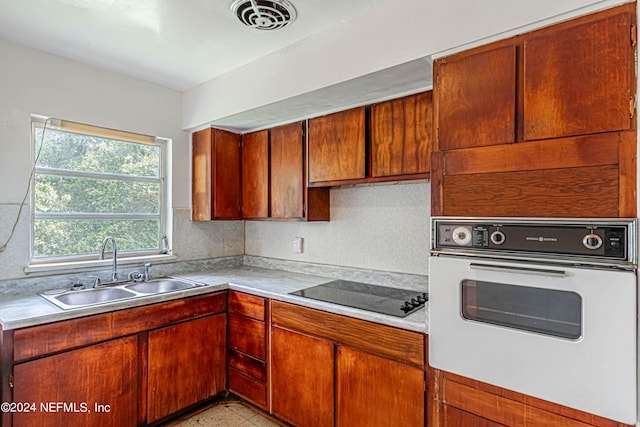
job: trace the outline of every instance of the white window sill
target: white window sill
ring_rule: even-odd
[[[24,268],[25,274],[49,274],[54,273],[58,274],[79,272],[100,269],[107,269],[112,267],[113,259],[106,259],[104,260],[94,260],[82,261],[32,264]],[[116,259],[118,266],[128,266],[137,265],[141,267],[145,263],[149,262],[159,264],[173,262],[178,258],[174,255],[160,254],[162,255],[152,255],[133,257],[125,257]]]

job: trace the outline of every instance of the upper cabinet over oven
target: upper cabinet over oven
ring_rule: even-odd
[[[500,144],[515,142],[516,82],[516,49],[513,44],[500,47],[470,51],[435,61],[434,66],[435,85],[434,96],[437,125],[436,132],[439,150],[443,150]]]
[[[444,150],[582,135],[631,129],[634,104],[633,76],[635,33],[632,11],[627,6],[565,23],[435,60],[434,66],[435,83],[434,88],[438,150]]]
[[[636,4],[630,3],[552,26],[438,59],[434,63],[434,107],[435,147],[431,166],[433,215],[460,216],[568,217],[636,217],[637,135],[635,121],[635,100]]]

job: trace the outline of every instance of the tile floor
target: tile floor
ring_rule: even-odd
[[[164,424],[163,427],[280,427],[285,425],[277,422],[266,415],[239,401],[221,401],[201,409],[196,412],[187,414],[177,419]]]

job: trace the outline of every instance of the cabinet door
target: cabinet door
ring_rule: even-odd
[[[272,328],[272,408],[273,414],[299,427],[314,427],[333,426],[334,416],[334,352],[333,343],[278,328]]]
[[[200,131],[193,133],[192,140],[192,219],[195,221],[207,221],[212,219],[212,200],[213,196],[212,191],[212,129],[205,129]]]
[[[18,412],[13,415],[13,425],[17,427],[28,426],[114,426],[137,426],[138,374],[138,352],[137,337],[131,336],[46,357],[14,366],[14,379],[13,402],[32,402],[37,406],[30,412]]]
[[[242,352],[258,359],[264,361],[266,357],[266,344],[265,323],[240,315],[233,313],[228,313],[230,334],[229,341],[229,347]]]
[[[203,221],[217,219],[239,219],[241,215],[241,190],[240,186],[241,178],[241,157],[240,136],[229,132],[216,129],[207,128],[193,134],[192,147],[192,220]]]
[[[270,161],[271,171],[271,218],[304,218],[304,195],[305,187],[304,164],[304,147],[302,123],[299,122],[271,129],[271,157]]]
[[[269,131],[265,130],[248,134],[242,136],[242,211],[244,219],[268,218],[269,212]]]
[[[361,107],[309,120],[309,136],[308,140],[309,154],[309,182],[316,183],[316,182],[360,179],[365,177],[365,108]]]
[[[602,18],[598,15],[597,20],[570,26],[561,26],[537,32],[531,37],[525,37],[524,48],[524,139],[530,140],[596,133],[630,128],[631,75],[633,64],[633,51],[631,43],[631,13],[620,13],[615,15]]]
[[[338,347],[336,360],[337,365],[336,376],[337,383],[336,416],[336,425],[345,427],[370,426],[424,426],[425,390],[425,373],[421,369],[345,347]]]
[[[178,411],[224,391],[226,386],[226,314],[219,314],[162,328],[149,333],[148,354],[148,423],[154,422]]]
[[[425,173],[429,172],[432,141],[432,128],[433,116],[432,91],[414,95],[377,104],[371,107],[371,176],[378,177]]]
[[[240,136],[226,131],[214,129],[214,168],[213,172],[214,176],[214,219],[237,219],[241,218],[241,155]]]
[[[436,120],[438,150],[444,150],[509,143],[515,142],[516,127],[515,122],[516,100],[516,46],[509,45],[491,50],[472,53],[467,52],[438,60],[434,64],[435,79],[434,92],[434,104]]]

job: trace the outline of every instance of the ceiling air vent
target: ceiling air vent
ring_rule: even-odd
[[[263,30],[274,30],[282,28],[294,21],[296,17],[296,11],[292,4],[285,0],[235,0],[231,6],[231,11],[243,24],[252,28]]]

